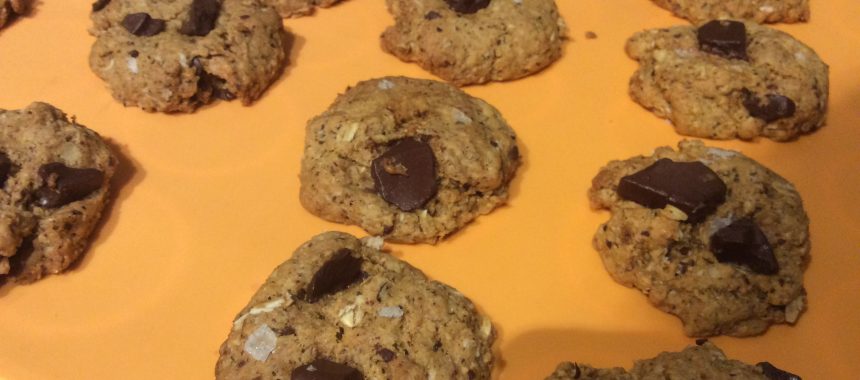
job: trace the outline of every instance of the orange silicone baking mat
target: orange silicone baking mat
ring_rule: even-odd
[[[37,99],[56,105],[108,139],[121,158],[112,201],[85,257],[70,271],[29,286],[0,288],[0,379],[212,379],[219,349],[235,316],[276,265],[287,259],[298,245],[322,231],[338,230],[364,236],[359,228],[325,222],[303,210],[298,201],[298,177],[306,120],[325,110],[339,92],[358,81],[390,74],[432,79],[432,75],[382,52],[378,36],[392,21],[382,0],[350,0],[306,18],[283,21],[294,38],[287,70],[259,101],[247,108],[236,102],[221,102],[189,115],[152,114],[120,105],[88,67],[90,0],[46,0],[39,1],[33,14],[0,31],[0,108],[18,109]],[[632,361],[691,344],[677,319],[650,306],[639,292],[612,282],[590,242],[594,231],[610,214],[591,210],[585,194],[594,175],[607,161],[651,152],[655,146],[674,145],[681,139],[668,124],[629,100],[626,83],[637,65],[624,54],[623,43],[634,31],[686,23],[646,0],[557,0],[571,35],[561,59],[540,74],[512,82],[468,87],[464,90],[495,105],[517,132],[524,161],[513,182],[509,204],[477,220],[439,245],[388,245],[395,255],[468,295],[497,327],[495,379],[542,379],[562,360],[574,360],[598,366],[632,366]],[[751,363],[766,360],[811,379],[857,379],[860,373],[860,53],[859,2],[855,0],[812,0],[812,21],[794,25],[775,25],[814,48],[831,67],[830,107],[826,128],[790,143],[725,141],[708,143],[741,151],[791,180],[800,191],[811,220],[812,260],[805,277],[810,306],[795,326],[777,325],[758,338],[713,338],[730,356]],[[586,31],[596,32],[597,39],[585,39]]]

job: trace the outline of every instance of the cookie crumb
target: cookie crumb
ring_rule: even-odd
[[[585,38],[588,39],[595,39],[598,37],[596,33],[592,31],[586,31],[585,34]]]

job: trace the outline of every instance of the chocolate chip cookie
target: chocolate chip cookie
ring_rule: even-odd
[[[218,379],[490,379],[493,360],[491,349],[494,335],[491,321],[477,312],[470,301],[454,289],[425,277],[419,270],[381,251],[381,238],[367,238],[361,241],[345,233],[327,232],[302,245],[291,258],[277,268],[235,319],[228,337],[221,347],[215,374]]]
[[[48,274],[55,274],[64,270],[82,254],[87,245],[87,239],[98,221],[109,194],[108,189],[117,161],[105,143],[97,133],[67,118],[63,112],[46,103],[34,103],[24,109],[12,111],[0,109],[0,281],[27,283],[37,280]]]
[[[240,99],[246,106],[260,97],[264,91],[281,73],[286,60],[286,35],[280,17],[273,9],[261,5],[255,0],[174,0],[166,1],[100,0],[93,4],[91,17],[94,24],[90,32],[97,38],[90,55],[90,67],[100,77],[106,81],[116,99],[127,106],[137,106],[147,111],[174,112],[190,112],[217,99],[227,100]]]
[[[507,200],[509,184],[520,162],[515,133],[492,106],[445,83],[399,77],[388,77],[361,82],[338,97],[329,109],[309,122],[306,131],[305,150],[302,162],[300,200],[308,211],[331,221],[359,225],[373,235],[384,236],[386,240],[411,243],[420,242],[433,243],[465,225],[477,216],[488,213]]]
[[[755,21],[759,23],[767,23],[782,22],[791,23],[809,20],[809,0],[652,0],[658,5],[673,12],[677,16],[688,19],[694,23],[699,23],[713,19],[741,19]]]
[[[583,364],[566,362],[560,364],[554,372],[545,380],[628,380],[661,379],[668,380],[713,379],[776,380],[800,380],[799,376],[777,368],[768,362],[761,362],[753,366],[736,360],[728,359],[718,347],[702,339],[694,346],[690,346],[680,352],[664,352],[652,359],[637,361],[629,372],[621,368],[599,369]]]
[[[288,18],[305,16],[312,14],[317,7],[326,8],[338,3],[341,0],[263,0],[264,3],[273,8],[283,17]]]
[[[553,0],[434,0],[422,1],[400,0],[386,0],[389,11],[395,18],[395,25],[386,29],[382,35],[382,47],[388,52],[407,62],[416,62],[422,67],[445,80],[460,86],[521,78],[543,69],[560,57],[566,33],[565,25]]]
[[[689,337],[718,335],[747,336],[763,333],[771,324],[796,322],[806,305],[806,294],[803,284],[803,273],[808,263],[810,246],[807,217],[800,197],[793,185],[775,173],[737,152],[707,147],[698,141],[682,141],[677,152],[668,147],[657,148],[652,155],[611,162],[599,172],[593,180],[589,196],[593,208],[611,210],[611,218],[597,230],[593,242],[611,276],[619,283],[641,290],[653,305],[680,318]]]
[[[668,119],[679,134],[716,139],[751,139],[762,136],[779,141],[785,141],[815,130],[824,125],[828,100],[828,67],[812,49],[785,33],[749,22],[723,20],[705,23],[698,27],[684,26],[643,31],[628,40],[626,49],[629,56],[639,61],[640,67],[630,80],[630,93],[633,99],[659,116]]]
[[[0,0],[0,28],[4,27],[8,23],[18,16],[24,14],[28,11],[30,4],[30,0]]]

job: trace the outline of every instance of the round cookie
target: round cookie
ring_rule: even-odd
[[[305,208],[314,214],[331,221],[359,225],[373,235],[379,235],[390,241],[413,243],[418,242],[434,243],[482,214],[486,214],[507,200],[509,184],[520,162],[515,133],[492,106],[445,83],[399,77],[389,77],[361,82],[338,97],[329,109],[309,122],[306,131],[305,150],[302,162],[300,199]]]
[[[640,67],[630,80],[630,94],[633,99],[662,118],[667,118],[679,134],[716,139],[750,139],[761,136],[782,142],[817,129],[825,123],[828,94],[828,66],[822,62],[813,50],[785,33],[749,22],[725,21],[707,22],[700,27],[684,26],[643,31],[630,38],[626,45],[628,55],[639,62]]]
[[[687,19],[694,23],[699,23],[713,19],[741,19],[755,21],[759,23],[769,23],[782,22],[791,23],[809,20],[809,0],[652,0],[658,5],[673,12],[677,16]]]
[[[90,55],[90,68],[101,78],[106,81],[116,99],[127,106],[137,106],[147,111],[174,112],[190,112],[217,99],[229,100],[240,99],[246,106],[260,97],[264,91],[281,73],[286,61],[286,33],[276,12],[259,4],[256,0],[99,0],[93,6],[91,33],[97,37]]]
[[[316,7],[327,8],[336,4],[341,0],[263,0],[264,3],[277,11],[282,17],[287,18],[306,16],[312,14]]]
[[[30,0],[0,0],[0,28],[4,27],[8,23],[18,16],[25,14],[29,10]]]
[[[621,368],[599,369],[582,364],[566,362],[560,364],[554,372],[545,380],[628,380],[651,379],[677,380],[700,379],[728,379],[763,380],[801,380],[798,376],[779,369],[767,362],[761,362],[753,366],[736,360],[728,359],[720,349],[711,343],[703,340],[699,342],[694,346],[690,346],[680,352],[664,352],[651,359],[637,361],[629,372]]]
[[[97,133],[67,118],[63,112],[46,103],[34,103],[24,109],[14,111],[0,110],[0,280],[27,283],[37,280],[48,274],[55,274],[64,270],[82,254],[87,245],[87,239],[98,221],[109,194],[108,187],[118,161]]]
[[[658,148],[652,155],[611,162],[599,171],[588,194],[593,208],[610,210],[612,215],[596,232],[593,242],[608,272],[619,283],[641,290],[653,305],[680,318],[688,336],[708,336],[717,335],[748,336],[763,333],[771,324],[796,322],[806,305],[803,273],[808,262],[810,245],[807,219],[800,196],[791,184],[770,170],[737,152],[707,147],[698,141],[682,141],[677,152],[667,147]]]
[[[389,11],[395,18],[395,25],[387,28],[381,36],[383,49],[404,61],[417,63],[426,70],[458,86],[516,79],[532,74],[546,67],[560,57],[566,28],[553,0],[434,0],[422,1],[400,0],[386,0]]]
[[[326,232],[302,245],[291,258],[277,268],[235,319],[230,334],[221,347],[216,372],[216,379],[315,379],[320,378],[363,379],[490,379],[493,360],[491,348],[494,338],[491,321],[477,312],[473,304],[456,290],[438,282],[429,280],[419,270],[379,250],[383,244],[380,238],[366,238],[363,242],[346,233]],[[339,376],[325,377],[336,372]],[[319,377],[310,377],[311,372]]]

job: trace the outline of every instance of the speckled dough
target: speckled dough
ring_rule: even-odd
[[[808,220],[799,195],[792,184],[754,161],[736,152],[707,147],[698,141],[682,141],[678,152],[666,147],[658,148],[653,155],[609,162],[593,180],[589,195],[593,209],[610,209],[612,218],[598,229],[593,242],[607,270],[618,283],[641,290],[653,305],[680,318],[688,336],[706,336],[717,335],[748,336],[762,333],[773,323],[795,323],[806,304],[803,274],[809,258]],[[653,210],[620,198],[616,191],[622,177],[642,170],[661,158],[667,158],[677,161],[700,161],[716,173],[728,187],[726,199],[710,216],[697,224],[683,223],[667,209]],[[718,262],[709,247],[710,236],[719,229],[743,217],[752,217],[763,231],[771,245],[780,270],[774,275],[757,274],[742,266]]]
[[[305,16],[312,14],[317,7],[327,8],[341,1],[339,0],[263,0],[264,3],[273,8],[283,17],[288,18]]]
[[[493,361],[491,348],[495,335],[489,319],[478,314],[473,304],[459,292],[439,282],[428,280],[419,270],[379,250],[382,243],[378,238],[365,239],[364,244],[347,233],[329,232],[317,236],[300,247],[289,260],[278,267],[235,319],[230,334],[221,347],[216,372],[216,379],[288,379],[293,369],[321,358],[343,364],[359,370],[368,379],[490,379]],[[327,295],[315,303],[307,303],[301,295],[317,271],[340,249],[351,249],[351,256],[362,258],[361,270],[364,274],[358,282],[339,292]]]
[[[30,0],[0,0],[0,28],[4,27],[9,22],[17,16],[25,14],[29,10]]]
[[[762,23],[784,22],[789,23],[804,21],[808,20],[810,13],[808,0],[652,0],[658,5],[673,12],[677,16],[685,18],[693,22],[698,23],[713,19],[724,19],[729,18],[750,20]]]
[[[546,67],[561,56],[566,28],[553,0],[491,0],[489,6],[472,14],[459,14],[451,9],[444,0],[413,1],[409,0],[386,0],[390,13],[395,17],[395,25],[386,29],[382,36],[382,47],[388,52],[407,62],[415,62],[432,73],[457,85],[465,85],[516,79],[532,74]]]
[[[174,112],[189,112],[218,98],[230,100],[238,97],[246,106],[259,98],[267,87],[279,77],[285,64],[287,36],[279,16],[273,9],[262,6],[255,0],[223,0],[214,29],[202,37],[190,36],[180,33],[180,27],[188,17],[191,0],[112,0],[103,9],[92,13],[93,26],[91,31],[97,38],[90,55],[90,67],[100,77],[106,81],[116,99],[127,106],[137,106],[147,111]],[[166,30],[153,36],[135,36],[120,24],[128,14],[147,12],[153,18],[166,20]]]
[[[699,50],[695,26],[686,26],[649,30],[638,33],[628,40],[626,49],[629,56],[639,61],[640,67],[630,80],[630,93],[633,99],[660,117],[669,119],[679,134],[716,139],[750,139],[761,136],[780,141],[789,140],[801,134],[812,132],[824,124],[828,97],[828,68],[813,50],[785,33],[770,28],[746,22],[749,61],[729,59]],[[752,117],[743,104],[743,88],[759,95],[777,93],[788,97],[796,103],[795,115],[767,123],[761,119]]]
[[[311,120],[307,126],[304,158],[302,162],[300,199],[305,208],[317,215],[332,221],[359,225],[373,235],[380,235],[391,241],[433,243],[465,225],[479,215],[486,214],[507,200],[509,184],[520,162],[515,134],[495,108],[481,100],[470,96],[450,85],[439,82],[398,77],[389,77],[361,82],[339,97],[327,111]],[[422,136],[428,140],[437,161],[436,175],[438,186],[437,194],[423,208],[406,212],[389,203],[376,192],[370,171],[371,163],[389,142],[411,136]]]
[[[65,269],[81,255],[87,246],[88,237],[98,221],[109,194],[109,183],[117,162],[107,146],[95,132],[67,118],[63,112],[45,103],[34,103],[23,110],[9,111],[0,109],[0,151],[8,157],[12,164],[12,169],[0,190],[0,281],[7,280],[19,283],[28,283],[39,279],[48,274],[56,274]],[[104,182],[100,188],[83,199],[55,208],[43,208],[32,204],[33,192],[44,184],[38,173],[42,165],[56,162],[62,163],[69,167],[97,169],[104,173]]]

